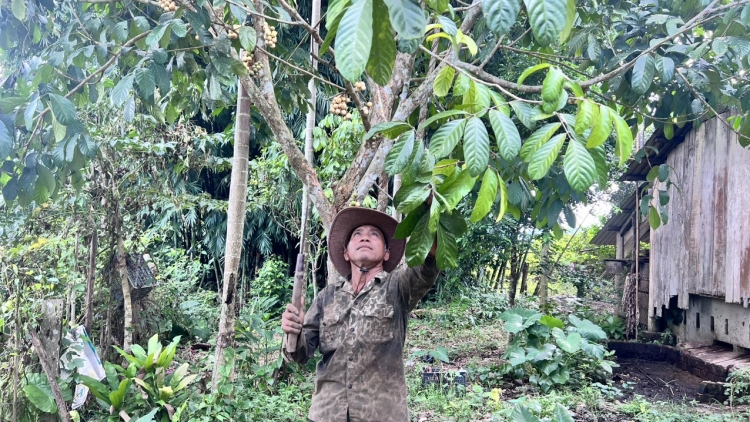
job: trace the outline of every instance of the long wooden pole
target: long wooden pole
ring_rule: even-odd
[[[307,184],[303,184],[302,215],[300,229],[300,239],[299,250],[295,267],[295,278],[292,297],[292,303],[300,312],[304,312],[304,294],[306,290],[305,275],[305,252],[307,248],[307,236],[311,206]],[[305,138],[305,159],[311,165],[314,159],[313,142],[313,132],[316,122],[317,92],[314,79],[311,78],[308,84],[310,95],[307,116]],[[320,21],[320,0],[313,0],[311,18],[311,22],[314,26]],[[310,50],[311,54],[312,68],[317,71],[318,62],[315,58],[318,54],[318,46],[314,38],[311,38]],[[296,351],[298,335],[290,334],[287,336],[285,348],[290,353]]]

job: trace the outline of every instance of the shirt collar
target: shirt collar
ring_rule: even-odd
[[[345,283],[350,280],[351,274],[347,275],[346,277],[339,274],[335,284],[336,288],[339,289],[344,286]],[[376,276],[374,280],[377,285],[390,274],[386,270],[381,270]]]

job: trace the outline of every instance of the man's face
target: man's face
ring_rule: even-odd
[[[353,260],[356,265],[366,267],[372,267],[388,260],[389,256],[389,252],[386,248],[386,243],[383,234],[377,227],[370,225],[363,225],[355,229],[352,233],[344,253],[345,259],[350,262]]]

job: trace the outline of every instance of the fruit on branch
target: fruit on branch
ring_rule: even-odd
[[[263,25],[264,33],[263,37],[266,44],[269,48],[275,48],[277,41],[277,32],[274,27],[269,26],[264,20]]]
[[[173,0],[159,0],[159,5],[164,11],[168,12],[172,12],[177,11],[178,7],[177,3]]]

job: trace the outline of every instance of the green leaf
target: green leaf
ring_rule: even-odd
[[[59,122],[55,117],[53,113],[52,119],[52,123],[53,133],[55,140],[56,141],[58,142],[62,141],[65,137],[67,130],[65,126],[59,123]]]
[[[536,125],[535,117],[539,115],[538,109],[532,107],[528,104],[523,102],[518,101],[514,101],[509,104],[513,109],[517,117],[522,124],[530,130],[533,130]]]
[[[605,151],[603,146],[599,146],[588,150],[594,160],[597,173],[597,181],[602,189],[606,188],[608,184],[608,166]]]
[[[556,327],[552,329],[552,336],[555,338],[557,346],[564,351],[568,353],[575,353],[580,350],[582,339],[581,335],[576,332],[570,333],[567,337],[564,333],[560,328]]]
[[[0,120],[0,162],[2,162],[12,153],[13,149],[13,138],[6,125]]]
[[[672,80],[674,75],[675,67],[675,63],[671,58],[667,57],[661,57],[657,60],[655,60],[655,66],[662,83],[665,84]]]
[[[122,78],[112,90],[110,99],[112,105],[117,107],[122,106],[125,102],[129,98],[133,83],[134,79],[134,74],[132,73]]]
[[[555,67],[551,67],[544,80],[542,88],[542,99],[543,101],[542,108],[545,112],[550,113],[556,111],[563,91],[563,85],[565,81],[565,77],[562,71],[561,71]]]
[[[41,164],[37,164],[37,174],[36,187],[43,187],[50,194],[55,191],[56,183],[55,178],[53,173],[45,166]]]
[[[548,123],[533,133],[524,143],[520,151],[521,158],[526,162],[530,162],[533,156],[552,136],[561,126],[561,123]]]
[[[573,189],[579,192],[584,192],[593,184],[596,177],[596,165],[593,158],[586,148],[578,140],[570,139],[564,160],[564,169],[566,177]]]
[[[366,68],[373,40],[373,0],[355,0],[345,13],[339,25],[335,43],[337,56],[341,58],[336,64],[343,77],[352,82],[357,81]]]
[[[485,172],[477,199],[473,210],[470,219],[471,222],[478,222],[487,215],[490,211],[498,192],[498,177],[493,168],[489,168]]]
[[[515,23],[521,7],[521,0],[484,0],[482,3],[483,12],[489,29],[499,36],[506,34]]]
[[[153,98],[155,89],[156,87],[154,74],[149,69],[145,68],[138,68],[134,73],[134,78],[138,88],[138,95],[142,98],[146,99]]]
[[[528,68],[524,70],[519,78],[518,77],[517,84],[522,85],[525,80],[532,74],[536,72],[550,67],[551,65],[548,63],[542,63]]]
[[[482,120],[477,117],[473,117],[467,120],[463,136],[464,142],[463,148],[466,161],[466,165],[471,175],[475,177],[479,176],[486,168],[489,160],[489,136]]]
[[[458,109],[451,109],[436,114],[427,119],[421,123],[418,127],[418,131],[419,131],[429,126],[433,123],[441,119],[442,119],[458,115],[466,115],[470,114],[467,111]],[[458,137],[460,138],[462,135]]]
[[[462,73],[459,73],[455,81],[453,92],[454,96],[461,96],[465,94],[470,89],[472,80]]]
[[[405,239],[409,237],[418,223],[422,216],[426,214],[428,210],[427,204],[421,204],[421,205],[405,216],[405,217],[397,226],[394,236],[395,239]]]
[[[373,41],[368,61],[366,67],[367,72],[376,83],[381,86],[385,86],[391,78],[395,62],[397,48],[395,39],[392,31],[387,8],[383,0],[374,0],[373,9]]]
[[[83,155],[89,158],[94,158],[98,153],[98,147],[94,141],[87,135],[78,136],[77,143],[78,148]]]
[[[497,110],[507,116],[510,116],[510,108],[506,99],[501,95],[494,91],[490,90],[489,91],[492,102]]]
[[[595,148],[603,144],[609,137],[612,131],[612,123],[610,109],[604,105],[599,106],[598,120],[594,125],[588,138],[586,147],[590,149]]]
[[[440,215],[442,210],[441,206],[441,202],[438,200],[433,200],[430,205],[430,211],[429,209],[430,217],[428,226],[430,233],[436,233],[438,225],[440,219]]]
[[[441,69],[436,78],[433,85],[433,90],[436,96],[441,97],[446,96],[449,92],[454,80],[455,75],[455,71],[451,66],[446,66]]]
[[[66,98],[55,94],[50,93],[49,96],[51,109],[56,119],[62,124],[66,126],[72,125],[76,120],[76,109],[72,102]]]
[[[598,109],[597,105],[593,101],[586,99],[579,103],[575,121],[575,132],[581,135],[594,124],[596,120],[596,116]]]
[[[14,16],[20,21],[25,21],[27,8],[26,10],[25,0],[12,0],[11,6],[11,10]]]
[[[507,359],[510,364],[515,367],[521,365],[526,364],[527,360],[524,349],[516,345],[511,345],[503,356],[503,358]]]
[[[458,252],[457,235],[449,231],[444,225],[440,224],[437,229],[437,238],[436,261],[437,265],[440,270],[444,270],[457,267]]]
[[[461,171],[459,175],[450,183],[444,183],[439,187],[438,192],[445,198],[450,210],[454,209],[463,198],[472,190],[476,180],[476,178],[471,176],[468,171]]]
[[[365,136],[363,140],[366,141],[370,139],[377,134],[380,133],[387,138],[392,139],[397,137],[405,132],[409,130],[413,130],[412,126],[408,123],[397,121],[393,121],[391,122],[385,122],[377,124],[370,129]]]
[[[649,221],[650,227],[654,230],[660,227],[661,223],[661,219],[658,211],[655,207],[651,207],[649,210]]]
[[[566,7],[566,22],[564,27],[561,33],[560,32],[559,43],[562,44],[566,42],[569,37],[577,16],[576,9],[576,0],[567,0]]]
[[[242,47],[246,52],[250,53],[255,49],[257,41],[257,33],[253,27],[247,26],[243,26],[239,28],[239,40]]]
[[[428,227],[430,217],[429,213],[425,213],[420,219],[414,229],[406,245],[405,255],[407,264],[411,267],[422,264],[426,257],[434,242],[435,235],[430,232]]]
[[[408,166],[415,144],[415,133],[413,130],[399,136],[400,137],[391,149],[388,154],[385,161],[385,169],[389,174],[394,175],[400,173]]]
[[[414,0],[384,0],[388,7],[391,23],[398,34],[400,38],[408,39],[417,39],[423,36],[427,22],[426,16],[418,2]]]
[[[616,154],[619,158],[619,164],[622,165],[629,159],[632,152],[634,140],[629,127],[625,120],[616,112],[610,108],[610,115],[614,121],[615,131],[617,136],[616,147]]]
[[[532,157],[529,164],[528,171],[529,177],[533,180],[538,180],[544,177],[548,172],[551,166],[557,158],[566,138],[566,134],[562,133],[552,138],[537,150]]]
[[[563,321],[557,318],[548,315],[544,315],[539,319],[540,324],[544,325],[550,328],[562,328],[565,326],[564,325]]]
[[[39,97],[37,97],[30,101],[24,112],[24,123],[27,130],[31,131],[33,127],[33,122],[34,114],[36,113],[39,101]]]
[[[555,408],[554,417],[555,422],[574,422],[572,415],[565,407],[558,403]]]
[[[518,154],[521,148],[521,139],[517,128],[511,119],[504,114],[496,110],[489,110],[489,120],[494,132],[500,155],[507,161],[513,161]]]
[[[169,22],[163,23],[156,26],[152,31],[146,38],[146,44],[151,48],[157,47],[162,38],[165,34],[169,26]]]
[[[447,122],[434,133],[430,141],[430,152],[438,159],[449,155],[455,148],[459,141],[464,135],[466,120],[462,119]]]
[[[567,0],[524,0],[529,20],[535,40],[542,46],[547,46],[558,41],[566,26],[567,14]]]
[[[154,408],[147,414],[137,419],[131,419],[131,422],[152,422],[154,421],[154,417],[159,409],[160,408]]]
[[[460,213],[447,213],[445,212],[441,215],[440,224],[457,237],[459,237],[466,233],[468,229],[466,222],[463,217]]]
[[[570,315],[568,318],[569,323],[574,326],[567,330],[578,332],[585,339],[595,341],[606,339],[606,335],[600,327],[589,320],[582,320],[574,315]]]
[[[500,222],[505,214],[508,208],[508,193],[506,184],[503,179],[498,176],[498,184],[500,188],[499,210],[496,218],[496,222]]]
[[[637,59],[632,71],[631,82],[631,86],[635,94],[641,95],[647,92],[653,80],[655,71],[654,60],[650,55],[644,55]]]
[[[50,413],[56,413],[58,409],[54,401],[51,390],[48,385],[46,389],[42,386],[33,384],[26,384],[23,388],[26,397],[35,407],[43,412]]]
[[[741,21],[745,26],[750,27],[750,3],[743,8],[743,9],[741,13],[740,18]]]
[[[341,21],[344,15],[344,13],[350,5],[350,0],[339,0],[329,7],[329,16],[326,20],[326,27],[328,31],[323,43],[320,48],[319,53],[321,56],[326,53],[328,49],[335,39]],[[340,4],[341,9],[335,8]],[[337,12],[337,14],[333,14],[333,12]]]
[[[428,197],[431,190],[429,185],[425,184],[415,184],[417,185],[402,186],[396,194],[394,198],[394,203],[398,212],[407,214],[418,208]]]

